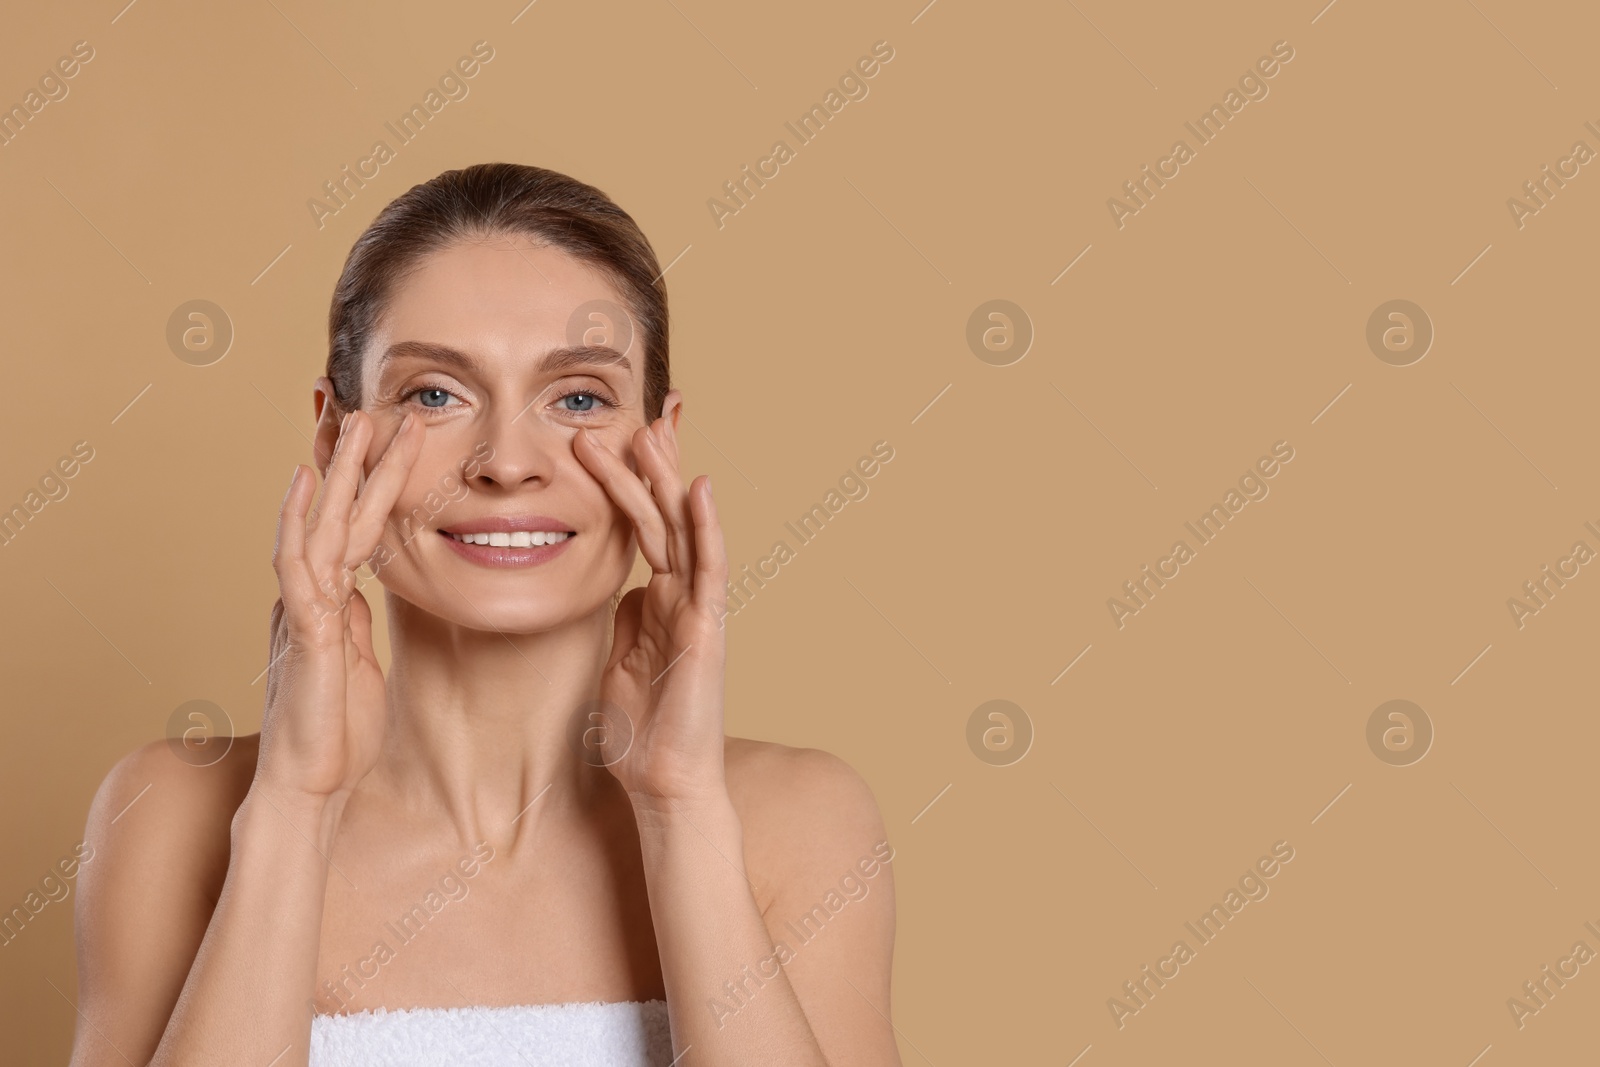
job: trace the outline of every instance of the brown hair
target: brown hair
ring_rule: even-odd
[[[362,358],[370,335],[386,308],[398,282],[433,253],[455,241],[504,234],[525,235],[566,252],[605,273],[624,296],[633,319],[633,334],[644,350],[644,408],[647,423],[659,417],[670,384],[666,288],[653,249],[633,218],[600,190],[555,171],[514,163],[485,163],[446,172],[413,187],[387,205],[354,243],[334,291],[329,317],[328,372],[339,409],[360,407]]]

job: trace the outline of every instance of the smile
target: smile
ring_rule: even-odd
[[[450,549],[469,562],[493,568],[515,568],[541,565],[562,554],[577,535],[563,520],[537,515],[522,515],[511,517],[482,517],[458,522],[438,530]]]
[[[460,542],[498,547],[516,547],[521,548],[558,543],[573,535],[565,531],[531,531],[519,530],[503,532],[451,533],[447,535]]]

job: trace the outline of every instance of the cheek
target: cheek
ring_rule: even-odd
[[[570,521],[584,523],[591,533],[591,547],[603,554],[624,553],[634,530],[633,522],[627,513],[587,468],[573,454],[570,458],[572,467],[557,474],[557,482],[566,474],[568,491],[562,497],[575,505]],[[608,440],[606,445],[614,449],[619,446]]]
[[[415,530],[430,528],[447,521],[446,516],[470,496],[471,492],[461,476],[462,457],[471,458],[471,449],[464,450],[441,434],[425,438],[422,448],[390,510],[390,524],[384,538],[396,544],[409,540]]]
[[[620,458],[629,470],[637,474],[639,467],[633,448],[633,437],[639,427],[631,424],[620,424],[611,426],[594,428],[591,432],[607,449]]]
[[[443,499],[446,489],[450,484],[458,484],[451,477],[460,471],[448,458],[445,450],[432,441],[425,441],[422,451],[409,473],[406,482],[397,497],[393,509],[394,514],[406,513],[419,506],[430,493],[435,493]]]
[[[603,533],[607,526],[614,535],[620,527],[626,533],[632,526],[626,514],[605,488],[574,454],[569,453],[563,460],[561,469],[556,473],[555,484],[566,483],[567,491],[562,493],[562,499],[570,501],[574,507],[573,514],[567,517],[574,522],[588,521],[600,527]],[[608,440],[607,447],[616,447]]]

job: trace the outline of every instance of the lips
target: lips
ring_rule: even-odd
[[[522,515],[467,519],[437,530],[452,551],[472,563],[493,568],[520,568],[538,566],[559,556],[579,536],[567,523],[547,516]],[[499,543],[481,544],[463,540],[474,535],[485,536]],[[556,535],[560,538],[552,543],[532,544],[533,540],[544,540],[543,534]]]

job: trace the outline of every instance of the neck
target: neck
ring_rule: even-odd
[[[470,629],[439,619],[386,592],[391,658],[387,679],[388,719],[382,754],[369,779],[373,789],[386,793],[405,808],[450,823],[466,842],[489,839],[515,852],[534,838],[536,827],[554,818],[583,818],[615,805],[622,797],[620,786],[606,769],[585,764],[569,742],[569,731],[581,704],[596,697],[610,642],[610,604],[555,630],[522,635]]]

